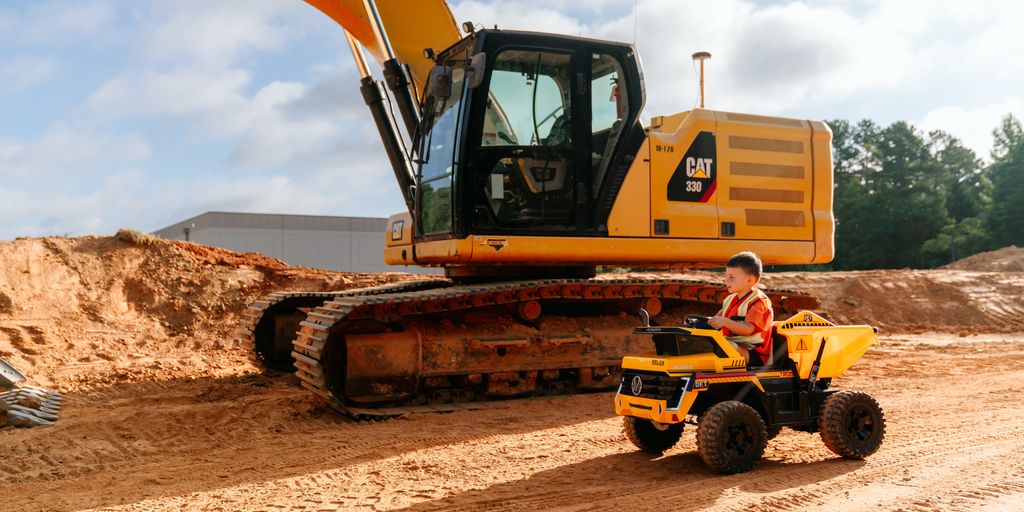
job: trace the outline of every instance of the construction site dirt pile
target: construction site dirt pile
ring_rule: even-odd
[[[1024,272],[1024,248],[1009,246],[1000,249],[976,254],[949,264],[942,268],[960,270],[990,272]]]
[[[142,245],[112,237],[53,237],[0,243],[0,356],[30,377],[31,382],[65,391],[140,379],[206,375],[226,365],[240,363],[243,356],[231,346],[239,315],[254,299],[276,290],[337,290],[378,285],[415,277],[405,273],[357,274],[290,266],[279,260],[252,253],[243,254],[196,244],[150,238]]]

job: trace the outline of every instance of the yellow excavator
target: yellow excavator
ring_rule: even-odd
[[[258,300],[246,312],[237,337],[261,366],[295,371],[303,385],[335,408],[351,416],[386,416],[407,411],[465,407],[488,398],[615,388],[620,382],[622,355],[645,350],[650,341],[633,334],[632,313],[639,308],[670,319],[716,310],[726,293],[717,282],[596,276],[596,268],[674,269],[719,266],[734,253],[752,249],[769,265],[822,263],[833,258],[831,131],[823,122],[696,109],[640,121],[646,93],[639,58],[631,44],[559,35],[457,25],[444,1],[305,0],[343,27],[361,77],[361,93],[372,115],[408,210],[388,218],[384,258],[389,264],[443,267],[447,277],[346,292],[279,292]],[[818,307],[813,297],[786,290],[766,290],[778,315]],[[383,82],[373,78],[363,49],[382,67]]]

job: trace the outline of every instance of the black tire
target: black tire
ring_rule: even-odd
[[[767,440],[771,440],[778,436],[783,427],[775,425],[777,426],[772,426],[766,427],[766,432]]]
[[[728,474],[743,472],[753,469],[760,461],[766,446],[768,436],[763,419],[755,409],[741,402],[735,401],[726,401],[715,405],[708,409],[698,423],[697,436],[697,444],[698,452],[707,465],[716,471]]]
[[[830,396],[824,401],[819,419],[819,431],[824,444],[833,452],[845,458],[854,459],[862,459],[876,452],[884,439],[885,423],[883,411],[877,402],[868,394],[855,391],[840,391]]]
[[[660,454],[675,445],[681,437],[684,427],[684,423],[671,424],[658,426],[648,420],[627,416],[624,419],[624,430],[630,441],[642,451],[652,454]]]

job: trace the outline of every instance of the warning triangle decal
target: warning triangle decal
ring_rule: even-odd
[[[797,350],[807,350],[807,346],[804,340],[802,339],[798,341]]]

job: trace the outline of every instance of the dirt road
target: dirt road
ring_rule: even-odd
[[[0,356],[20,367],[35,383],[65,392],[66,399],[55,427],[28,429],[0,428],[0,495],[3,508],[20,511],[123,510],[606,510],[610,509],[757,510],[1024,510],[1024,285],[1024,273],[985,268],[768,274],[768,286],[812,292],[836,321],[878,324],[888,335],[834,385],[871,392],[885,408],[889,426],[881,451],[864,461],[843,461],[825,449],[818,436],[786,430],[769,444],[764,463],[754,472],[733,476],[712,475],[695,453],[692,428],[679,445],[659,458],[640,454],[624,437],[608,393],[493,403],[486,410],[415,416],[371,424],[353,424],[322,407],[287,374],[262,375],[231,342],[239,311],[253,298],[277,289],[336,289],[409,279],[401,274],[356,275],[290,267],[279,261],[188,244],[134,245],[113,238],[29,239],[0,244]]]
[[[542,509],[589,510],[658,508],[665,503],[688,510],[975,510],[1017,510],[1024,504],[1024,464],[1021,395],[1024,390],[1024,336],[955,336],[932,334],[886,338],[836,385],[871,392],[884,406],[889,424],[883,449],[865,461],[840,460],[825,449],[817,436],[787,430],[770,443],[763,465],[753,473],[722,477],[710,473],[695,454],[692,430],[678,446],[657,459],[635,451],[621,433],[621,421],[610,413],[610,393],[502,403],[483,411],[418,416],[372,424],[350,424],[316,405],[286,376],[242,375],[120,385],[70,396],[61,421],[54,428],[0,431],[0,492],[13,510],[400,510],[519,510]]]

